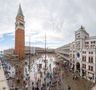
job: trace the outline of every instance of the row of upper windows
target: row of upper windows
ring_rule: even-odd
[[[90,66],[89,64],[88,69],[88,70],[93,71],[93,66]],[[86,69],[86,64],[82,64],[82,68]]]
[[[93,57],[92,56],[88,58],[88,62],[91,63],[93,63]],[[82,61],[86,62],[86,56],[82,56]]]
[[[91,41],[90,43],[92,44],[96,44],[96,41]],[[85,42],[85,44],[90,44],[88,43],[90,42]]]
[[[93,54],[93,51],[89,51],[89,54]],[[84,54],[86,54],[86,51],[81,52]]]
[[[96,45],[92,45],[88,46],[90,45],[85,45],[85,48],[95,48],[96,46]]]
[[[96,44],[90,44],[92,45],[86,44],[85,44],[84,48],[95,48],[96,46]],[[78,44],[72,46],[72,49],[80,48],[80,43],[76,43]]]

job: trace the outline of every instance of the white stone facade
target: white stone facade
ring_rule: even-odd
[[[81,28],[75,32],[75,39],[72,43],[65,45],[62,47],[56,49],[56,51],[57,55],[61,57],[61,55],[63,55],[62,58],[63,56],[64,60],[68,60],[70,63],[72,69],[73,67],[74,72],[79,71],[79,74],[80,76],[92,81],[92,82],[96,82],[96,36],[90,37],[88,33],[85,31],[84,27],[81,26]],[[67,59],[66,58],[67,55]]]

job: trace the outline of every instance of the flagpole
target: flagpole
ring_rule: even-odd
[[[46,74],[47,66],[46,63],[47,65],[46,60],[46,32],[45,34],[45,76]],[[46,77],[45,78],[45,86],[46,90],[47,90],[47,88]]]

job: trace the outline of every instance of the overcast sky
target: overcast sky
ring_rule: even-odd
[[[47,40],[47,47],[50,48],[55,48],[71,42],[74,41],[74,31],[78,30],[79,29],[81,25],[83,25],[88,33],[92,36],[96,35],[96,0],[0,0],[0,50],[8,48],[14,48],[14,43],[15,37],[14,39],[15,31],[15,20],[17,13],[19,5],[20,2],[22,7],[22,8],[24,16],[25,16],[25,25],[26,41],[26,45],[28,45],[29,40],[29,36],[31,37],[30,42],[31,40],[31,46],[37,46],[44,47],[44,36],[46,32]]]

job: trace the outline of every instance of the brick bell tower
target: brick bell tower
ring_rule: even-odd
[[[25,25],[24,16],[22,10],[21,5],[19,5],[18,13],[17,13],[15,25],[15,54],[18,55],[19,59],[22,60],[23,59],[25,55],[24,56],[25,44],[25,33],[24,28],[25,30]]]

